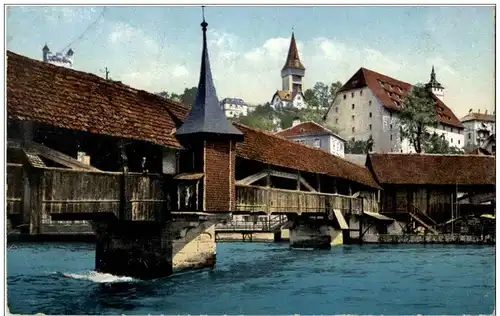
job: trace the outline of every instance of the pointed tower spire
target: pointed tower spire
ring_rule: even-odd
[[[299,56],[297,47],[294,35],[294,31],[292,31],[292,35],[290,44],[286,61],[284,65],[282,70],[284,70],[288,68],[305,70],[305,68],[301,62]]]
[[[203,43],[199,83],[195,100],[190,112],[187,118],[179,129],[177,129],[176,136],[181,136],[207,134],[241,137],[243,134],[229,122],[220,106],[213,81],[207,47],[207,40],[206,33],[208,24],[205,20],[203,7],[202,6],[203,16],[203,20],[201,24],[203,35]]]

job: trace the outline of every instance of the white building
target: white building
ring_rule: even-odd
[[[286,61],[281,71],[282,83],[282,90],[277,90],[273,96],[271,101],[271,105],[274,110],[285,107],[294,107],[300,109],[307,108],[303,93],[303,86],[302,81],[305,74],[305,68],[300,60],[293,31]]]
[[[248,106],[244,101],[244,100],[236,98],[226,98],[220,101],[221,107],[224,111],[225,115],[230,118],[249,115],[248,114]]]
[[[42,48],[43,56],[43,61],[46,62],[50,63],[57,66],[65,67],[69,68],[73,68],[74,57],[74,53],[72,49],[70,48],[67,52],[67,53],[63,55],[63,54],[59,52],[55,53],[55,54],[51,52],[47,45],[46,45]]]
[[[305,122],[301,123],[299,119],[294,119],[292,126],[275,134],[311,146],[321,149],[331,154],[344,158],[345,156],[345,139],[332,132],[332,131],[312,121]]]
[[[474,113],[471,108],[468,114],[460,119],[465,129],[465,143],[470,147],[480,147],[487,140],[490,135],[496,134],[496,130],[495,115],[489,114],[487,110],[483,113],[478,112]]]
[[[410,91],[412,85],[365,68],[360,68],[339,90],[325,117],[327,122],[339,126],[340,130],[340,136],[348,140],[368,140],[371,135],[374,141],[373,151],[382,153],[387,152],[401,152],[405,153],[414,152],[413,148],[407,140],[402,139],[398,114],[403,96]],[[439,126],[435,129],[429,128],[428,133],[435,132],[440,135],[444,135],[445,139],[453,146],[460,148],[464,148],[464,138],[463,127],[460,121],[451,110],[443,103],[444,89],[440,84],[436,85],[435,72],[432,71],[430,85],[436,87],[440,97],[434,95]]]

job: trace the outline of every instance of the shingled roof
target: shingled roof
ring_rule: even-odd
[[[352,181],[374,188],[379,188],[368,169],[364,166],[360,166],[316,148],[294,142],[283,137],[278,136],[266,131],[258,130],[235,122],[235,126],[244,133],[244,142],[237,144],[236,149],[238,157],[244,158],[274,165],[306,172],[322,174]]]
[[[132,139],[147,141],[155,144],[178,148],[180,145],[172,132],[176,129],[188,113],[188,109],[180,104],[141,90],[137,90],[123,84],[104,79],[95,75],[58,66],[35,60],[7,51],[7,114],[10,119],[19,120],[29,120],[57,127]]]
[[[282,69],[292,68],[297,69],[305,70],[305,68],[301,62],[299,56],[297,47],[294,35],[293,31],[286,61]]]
[[[207,46],[207,41],[206,34],[208,23],[203,19],[202,25],[203,39],[202,54],[200,74],[196,97],[188,116],[180,128],[176,132],[177,137],[180,137],[189,135],[210,134],[231,136],[241,139],[242,133],[238,130],[229,122],[220,106],[212,76]]]
[[[474,120],[490,122],[495,122],[495,115],[488,114],[484,113],[478,113],[470,112],[470,113],[460,119],[462,123],[463,122],[472,121]]]
[[[345,141],[343,138],[334,133],[330,130],[317,123],[313,121],[306,121],[308,122],[303,122],[285,129],[275,134],[277,135],[285,137],[306,136],[310,136],[328,134],[336,136],[336,137]]]
[[[495,158],[492,156],[468,155],[447,155],[425,154],[377,153],[368,154],[367,165],[374,173],[378,182],[382,184],[403,184],[426,185],[495,185]]]
[[[34,60],[8,51],[7,56],[7,114],[10,119],[21,120],[29,120],[53,126],[113,136],[146,141],[160,145],[181,148],[174,132],[187,117],[189,110],[180,104],[141,90],[137,90],[117,82],[109,81],[94,75]],[[237,156],[283,167],[341,178],[375,188],[379,188],[368,169],[314,148],[294,142],[265,131],[258,130],[239,124],[233,125],[244,133],[244,141],[237,144]]]
[[[338,93],[353,89],[368,87],[382,104],[386,108],[393,111],[399,111],[401,106],[402,99],[411,89],[413,85],[362,67],[340,88]],[[434,100],[436,103],[436,110],[437,120],[443,124],[459,128],[463,128],[463,127],[460,121],[455,115],[452,110],[445,105],[440,99],[433,95]]]

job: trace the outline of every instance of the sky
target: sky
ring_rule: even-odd
[[[293,28],[298,46],[300,58],[306,68],[303,89],[312,88],[316,82],[346,82],[361,66],[413,84],[428,82],[432,65],[436,68],[437,80],[446,88],[444,102],[461,118],[471,109],[492,112],[495,107],[495,63],[494,6],[480,6],[443,7],[393,6],[210,6],[205,8],[205,16],[208,23],[208,46],[214,80],[219,98],[232,97],[243,98],[247,103],[260,104],[270,101],[276,90],[281,88],[280,70],[284,64]],[[30,58],[42,60],[42,48],[46,43],[53,53],[71,47],[74,52],[74,69],[105,77],[105,68],[108,67],[110,77],[138,89],[154,92],[165,91],[179,93],[198,84],[202,50],[201,11],[200,6],[12,6],[7,8],[6,35],[7,49]]]

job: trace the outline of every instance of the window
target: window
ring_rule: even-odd
[[[354,92],[352,92],[351,95],[352,98],[354,98]]]
[[[353,114],[351,117],[352,121],[354,121],[355,120],[355,116]]]
[[[369,124],[369,130],[372,130],[372,124]]]
[[[458,140],[458,144],[460,145],[460,140]]]
[[[320,148],[321,144],[321,143],[320,139],[315,139],[314,142],[314,147],[319,148]]]
[[[295,141],[301,144],[304,144],[306,142],[304,140],[298,139],[300,140],[297,140]]]
[[[346,94],[343,95],[344,101],[346,98]]]
[[[355,127],[352,127],[352,131],[354,134],[355,130]]]
[[[352,105],[352,109],[355,109],[355,105],[353,103]]]
[[[361,89],[360,94],[361,97],[363,95],[363,91]]]
[[[369,105],[373,104],[372,103],[371,99],[370,101],[369,99]]]
[[[471,139],[471,133],[469,131],[468,135],[468,139]]]
[[[390,128],[392,131],[392,124],[390,124]]]
[[[336,113],[338,113],[338,107],[336,107],[335,110]]]
[[[338,118],[336,118],[335,121],[336,124],[338,124]]]
[[[451,143],[453,143],[453,138],[449,139],[451,140]]]
[[[393,139],[392,133],[390,136],[390,141],[394,140]]]
[[[353,142],[355,142],[355,137],[352,137],[351,140]]]
[[[372,118],[372,112],[370,112],[369,115],[370,118]]]

